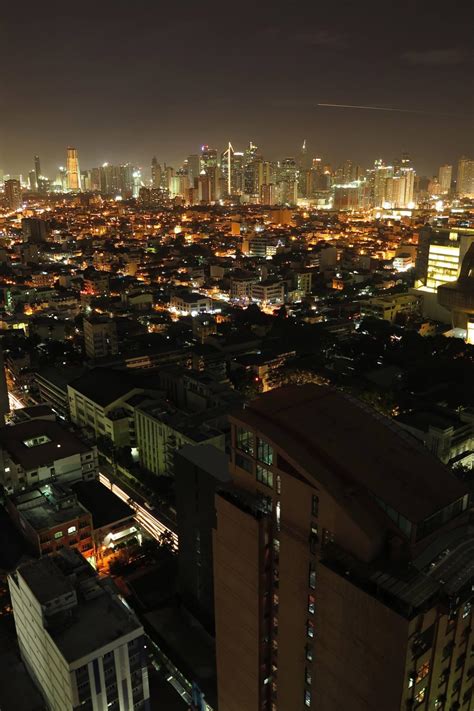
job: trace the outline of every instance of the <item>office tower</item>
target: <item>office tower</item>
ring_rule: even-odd
[[[39,181],[41,176],[41,171],[40,160],[39,156],[35,155],[34,158],[34,169],[36,180],[36,184],[39,185]]]
[[[469,526],[469,490],[443,464],[390,421],[375,415],[351,397],[326,387],[307,385],[270,391],[230,418],[232,429],[231,471],[234,483],[216,494],[216,525],[213,540],[218,710],[309,709],[315,711],[402,711],[415,707],[435,709],[442,698],[461,704],[469,698],[471,685],[469,656],[474,638],[471,619],[473,572],[465,557],[474,545],[474,535]]]
[[[381,159],[375,161],[372,178],[373,178],[373,203],[375,207],[382,207],[386,199],[386,189],[387,179],[394,176],[394,170],[393,166],[386,166]]]
[[[300,154],[299,167],[304,170],[304,169],[308,169],[311,167],[311,163],[307,147],[307,142],[304,138],[301,148]]]
[[[31,191],[36,191],[37,187],[37,181],[36,174],[34,170],[33,170],[29,172],[28,177],[29,187]]]
[[[438,181],[440,188],[440,194],[446,194],[450,192],[452,179],[452,165],[445,164],[439,168],[438,177]]]
[[[469,248],[474,241],[474,230],[466,228],[438,228],[426,225],[419,230],[418,249],[416,263],[417,285],[430,292],[435,293],[440,285],[457,279],[461,264]]]
[[[286,158],[281,163],[278,176],[279,202],[285,204],[294,205],[297,201],[298,177],[299,174],[298,167],[294,158]]]
[[[4,188],[7,205],[11,210],[16,210],[20,208],[22,203],[22,199],[21,186],[20,181],[16,179],[10,179],[5,181]]]
[[[354,172],[355,168],[352,161],[348,159],[343,163],[342,168],[342,178],[343,184],[347,184],[351,182],[355,179]]]
[[[217,167],[218,163],[217,156],[217,150],[209,147],[208,145],[203,145],[201,148],[201,169],[206,171],[210,167]]]
[[[258,147],[250,141],[250,142],[244,153],[244,177],[243,192],[250,196],[257,196],[259,191],[258,186],[259,169],[262,163],[262,159],[258,154]]]
[[[73,548],[64,548],[60,552],[20,566],[8,579],[20,652],[27,669],[43,696],[50,711],[74,711],[78,709],[108,709],[115,711],[133,711],[149,707],[149,689],[144,632],[135,615],[123,601],[108,577],[101,579],[87,561]]]
[[[466,157],[461,157],[458,163],[457,180],[457,194],[461,197],[474,197],[474,160]]]
[[[152,188],[157,189],[161,188],[161,167],[156,157],[153,157],[151,164],[151,178]]]
[[[4,424],[6,415],[8,414],[10,410],[9,397],[6,376],[4,358],[3,348],[0,342],[0,427]]]
[[[72,147],[68,147],[67,152],[66,168],[67,174],[67,186],[70,191],[80,191],[81,189],[80,174],[78,157],[77,150]]]
[[[37,218],[23,218],[21,222],[23,242],[40,243],[46,241],[48,234],[48,226],[45,220]]]
[[[94,359],[103,358],[107,356],[118,354],[118,346],[117,329],[115,321],[105,316],[90,316],[89,318],[85,318],[83,322],[85,350],[87,358]]]
[[[199,154],[192,154],[188,156],[187,161],[189,178],[191,187],[194,187],[196,179],[198,179],[201,172],[201,160]]]
[[[61,166],[58,169],[58,173],[56,179],[56,183],[62,192],[63,191],[67,190],[67,171],[65,167]]]

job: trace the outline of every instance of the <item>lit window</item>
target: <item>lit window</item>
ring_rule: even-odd
[[[253,433],[250,431],[246,430],[242,428],[237,428],[236,433],[236,444],[237,448],[249,454],[254,454]]]
[[[472,605],[471,602],[467,602],[464,606],[463,608],[462,617],[463,619],[470,615]]]
[[[58,531],[54,533],[54,537],[55,539],[59,539],[63,537],[63,533],[62,531]]]
[[[425,687],[421,689],[415,694],[415,701],[418,703],[420,703],[424,700],[426,692],[426,687]]]
[[[309,644],[307,645],[306,646],[306,660],[311,661],[313,661],[313,647]]]
[[[424,662],[417,671],[416,679],[416,683],[418,683],[422,680],[428,675],[430,670],[430,666],[429,662]]]
[[[259,439],[257,447],[257,457],[259,461],[269,465],[273,465],[273,459],[274,455],[273,448],[267,443]]]
[[[311,594],[309,594],[308,597],[308,611],[310,614],[314,614],[315,612],[315,596]]]
[[[67,531],[69,535],[70,534],[74,534],[77,530],[77,527],[75,526],[70,526]]]
[[[310,669],[306,667],[305,670],[305,684],[310,685],[311,685],[312,681],[312,674]]]
[[[271,471],[259,464],[257,464],[256,471],[256,480],[273,489],[273,475]]]
[[[312,638],[314,638],[314,623],[310,620],[308,620],[306,625],[307,633],[307,637]]]
[[[309,690],[305,690],[304,697],[304,702],[306,707],[310,707],[311,705],[311,693]]]

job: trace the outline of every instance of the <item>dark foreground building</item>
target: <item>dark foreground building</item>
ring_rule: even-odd
[[[215,608],[219,711],[343,711],[385,711],[470,709],[474,669],[474,639],[471,627],[474,575],[474,529],[469,522],[469,495],[450,470],[407,434],[352,399],[326,387],[308,385],[271,391],[232,417],[232,487],[222,488],[216,495],[216,522],[213,543]]]

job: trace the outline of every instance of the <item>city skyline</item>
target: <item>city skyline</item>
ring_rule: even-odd
[[[85,165],[128,160],[147,166],[150,154],[174,165],[200,144],[225,145],[230,137],[239,146],[250,136],[271,155],[291,156],[304,137],[317,153],[328,154],[335,163],[349,157],[364,164],[373,157],[406,151],[416,157],[420,172],[428,175],[436,169],[433,156],[443,165],[470,151],[473,108],[468,91],[473,63],[468,21],[461,5],[440,23],[436,5],[416,13],[410,4],[401,4],[397,16],[382,17],[375,3],[365,3],[363,8],[344,5],[340,10],[303,5],[298,16],[290,16],[278,5],[240,6],[238,18],[227,27],[220,5],[212,2],[177,13],[172,7],[156,8],[138,2],[131,16],[124,2],[104,2],[90,14],[86,4],[76,8],[55,4],[55,12],[47,13],[34,5],[20,24],[13,7],[6,8],[0,58],[9,69],[0,128],[5,139],[0,150],[0,167],[11,173],[21,172],[34,154],[43,154],[45,173],[63,164],[63,146],[76,145]],[[401,109],[405,112],[366,111],[317,106],[324,103]],[[22,48],[26,46],[35,46],[35,60]],[[112,43],[113,51],[104,52],[103,39]],[[16,42],[20,30],[23,42]]]

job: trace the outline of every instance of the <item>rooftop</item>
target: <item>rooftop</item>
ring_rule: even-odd
[[[381,500],[412,522],[420,522],[463,496],[467,491],[447,467],[394,423],[352,398],[328,387],[310,384],[302,386],[290,386],[271,391],[260,397],[234,416],[270,439],[283,454],[308,473],[318,471],[318,478],[331,494],[340,499],[364,491]]]
[[[50,465],[56,460],[63,459],[75,455],[89,452],[90,448],[69,431],[54,421],[39,419],[36,419],[10,426],[0,427],[0,446],[7,451],[12,461],[27,471],[37,467]],[[43,443],[33,444],[34,440],[43,440]]]
[[[12,501],[23,518],[37,531],[50,529],[88,514],[87,510],[79,503],[71,490],[58,484],[43,484],[13,498]]]
[[[133,517],[134,513],[133,509],[120,499],[106,487],[98,481],[95,480],[91,481],[79,481],[73,484],[71,488],[76,494],[78,499],[85,508],[92,514],[93,526],[95,530],[112,525],[129,518]]]
[[[18,573],[25,581],[36,598],[46,609],[46,626],[51,637],[66,661],[71,664],[135,631],[140,634],[142,629],[136,617],[119,598],[111,580],[99,578],[87,561],[74,549],[64,549],[57,554],[20,566]],[[74,592],[78,601],[69,609],[62,608],[59,612],[48,613],[47,604],[56,598]]]
[[[122,398],[136,388],[129,378],[127,374],[122,371],[111,370],[106,368],[93,368],[77,379],[69,383],[70,387],[89,399],[101,406],[105,407]]]

